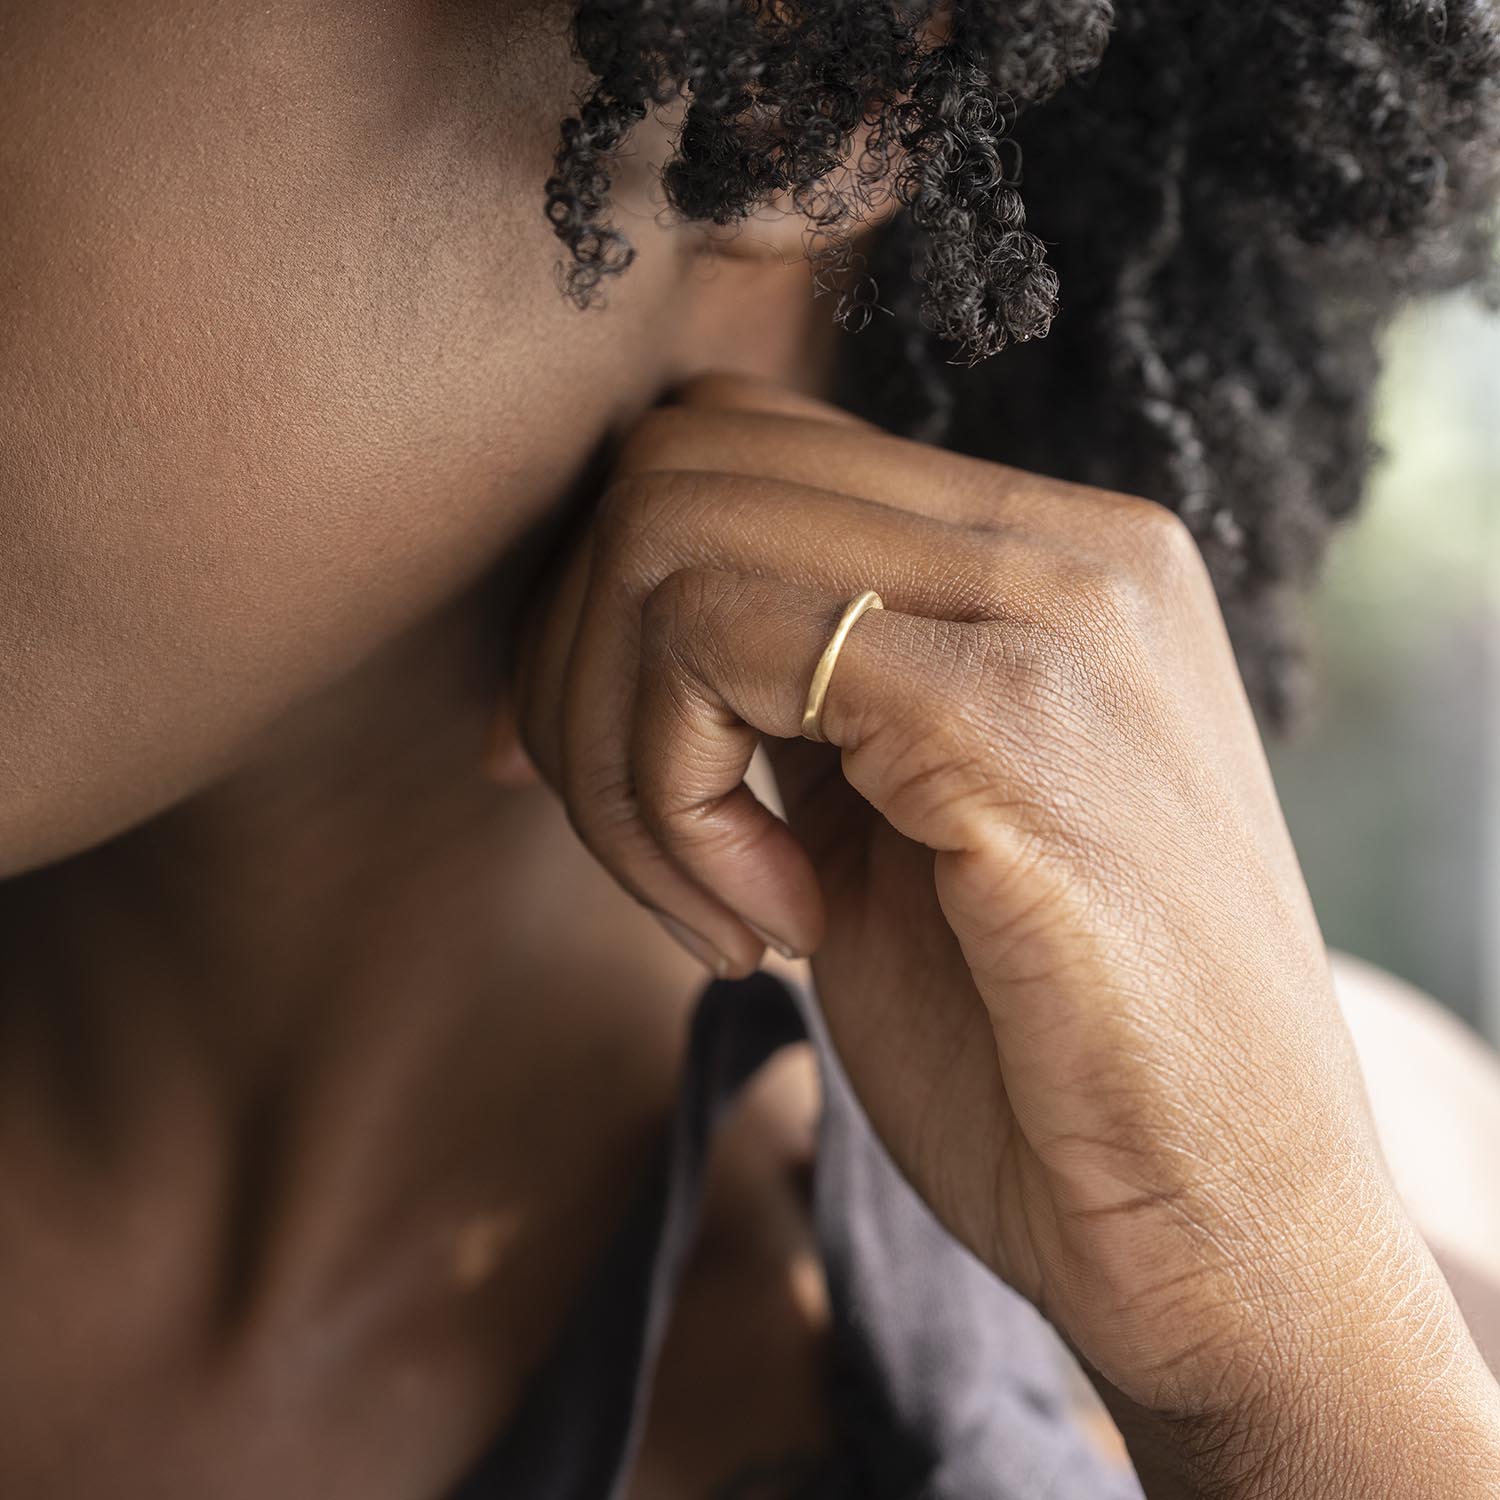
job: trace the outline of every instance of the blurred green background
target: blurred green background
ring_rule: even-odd
[[[1378,964],[1430,992],[1500,1044],[1500,547],[1500,316],[1471,297],[1453,297],[1411,307],[1390,330],[1376,435],[1384,452],[1361,515],[1334,538],[1323,586],[1311,603],[1310,627],[1320,698],[1296,739],[1270,746],[1272,766],[1327,942]]]

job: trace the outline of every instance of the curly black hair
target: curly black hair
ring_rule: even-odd
[[[611,156],[651,109],[672,105],[684,114],[663,181],[669,205],[686,218],[725,226],[775,198],[807,216],[810,249],[844,326],[865,331],[837,394],[855,409],[894,430],[1063,477],[1148,496],[1176,510],[1197,537],[1216,581],[1251,696],[1274,728],[1287,725],[1301,696],[1301,655],[1291,597],[1316,567],[1333,524],[1356,507],[1372,457],[1369,420],[1381,328],[1402,297],[1484,278],[1494,271],[1493,199],[1500,176],[1500,4],[1495,0],[580,0],[573,40],[593,84],[563,129],[545,209],[565,249],[563,288],[582,307],[631,262],[631,246],[608,219]],[[866,259],[848,253],[852,231],[891,197],[899,207]]]

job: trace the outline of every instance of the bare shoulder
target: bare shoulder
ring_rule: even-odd
[[[1382,1145],[1397,1187],[1428,1241],[1500,1284],[1500,1053],[1430,996],[1381,969],[1337,951],[1331,955],[1335,986],[1358,1052]]]

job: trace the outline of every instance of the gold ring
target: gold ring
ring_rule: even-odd
[[[832,635],[814,669],[803,713],[800,732],[803,737],[815,741],[826,741],[821,729],[821,718],[828,686],[840,651],[852,627],[867,609],[883,609],[883,602],[876,591],[866,590],[847,604]]]

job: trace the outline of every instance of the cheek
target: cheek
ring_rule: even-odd
[[[677,273],[668,238],[631,226],[643,253],[604,314],[577,315],[554,290],[556,248],[539,210],[554,134],[574,82],[558,32],[489,37],[445,7],[292,2],[248,8],[181,3],[23,8],[0,26],[0,552],[0,876],[101,839],[176,799],[229,765],[247,738],[474,579],[559,493],[608,424],[649,393],[663,366],[651,322]]]

